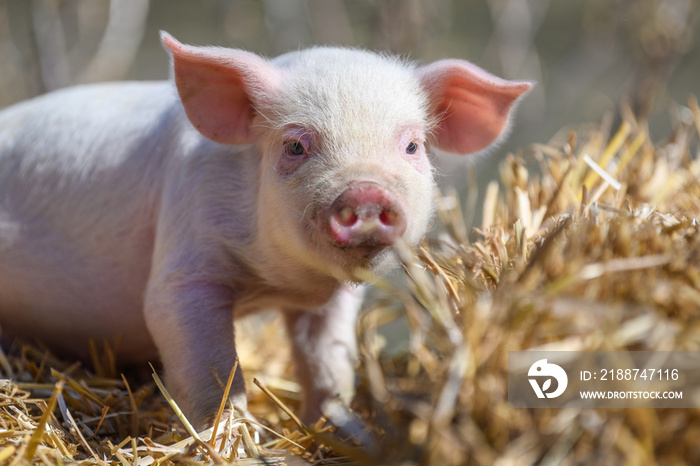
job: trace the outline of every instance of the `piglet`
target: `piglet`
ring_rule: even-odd
[[[532,84],[502,80],[463,60],[442,60],[422,67],[395,57],[353,49],[321,47],[290,53],[271,60],[241,50],[183,45],[164,32],[161,41],[172,56],[172,81],[109,83],[68,88],[18,104],[0,112],[0,320],[3,336],[38,339],[64,353],[86,357],[88,340],[120,340],[118,358],[126,364],[160,357],[170,392],[191,421],[200,428],[211,424],[223,394],[211,370],[226,378],[236,358],[233,318],[270,308],[283,311],[304,395],[303,418],[314,421],[337,399],[349,402],[353,392],[356,351],[354,324],[362,298],[362,287],[352,281],[358,268],[380,273],[393,263],[392,244],[400,239],[415,246],[424,236],[431,220],[434,176],[427,150],[430,145],[459,154],[482,151],[503,135],[514,104]],[[230,396],[235,409],[246,410],[244,379],[238,370]]]

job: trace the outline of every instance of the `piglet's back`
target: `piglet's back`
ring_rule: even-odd
[[[156,176],[168,163],[167,158],[187,135],[184,113],[171,83],[165,82],[126,82],[73,87],[44,95],[0,111],[0,321],[4,335],[17,335],[32,339],[38,337],[58,347],[70,347],[72,341],[82,349],[87,338],[109,338],[117,332],[125,336],[136,352],[154,351],[142,317],[143,289],[148,277],[155,218],[162,176]]]

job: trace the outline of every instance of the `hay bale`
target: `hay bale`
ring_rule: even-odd
[[[609,141],[602,129],[533,148],[534,169],[520,156],[510,156],[501,167],[502,191],[494,184],[488,188],[484,205],[484,218],[473,243],[464,238],[461,211],[456,198],[444,200],[441,214],[448,236],[420,249],[414,258],[404,251],[403,259],[411,285],[412,298],[403,298],[406,320],[411,330],[410,349],[399,357],[382,358],[376,324],[396,309],[388,302],[367,313],[362,331],[364,367],[380,366],[363,372],[363,405],[372,406],[371,417],[386,436],[381,463],[468,464],[699,464],[700,452],[696,437],[700,430],[700,417],[696,409],[516,409],[507,405],[507,352],[525,350],[671,350],[698,351],[700,342],[700,160],[691,154],[700,126],[698,107],[692,99],[693,121],[678,123],[669,143],[654,147],[645,128],[634,121],[624,121]]]

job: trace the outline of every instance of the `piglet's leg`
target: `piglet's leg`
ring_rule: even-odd
[[[151,285],[148,290],[145,310],[148,328],[159,350],[165,373],[165,382],[170,393],[193,425],[200,429],[211,427],[223,396],[223,391],[212,373],[212,367],[217,371],[221,379],[226,380],[234,364],[236,357],[232,308],[234,299],[232,291],[224,286],[198,281],[180,280],[164,280]],[[229,395],[235,409],[245,412],[247,406],[244,379],[238,369]]]
[[[285,317],[293,352],[298,378],[304,390],[303,421],[310,423],[316,421],[322,414],[326,414],[332,422],[342,428],[349,425],[354,418],[347,409],[354,393],[355,367],[357,359],[355,324],[364,293],[364,288],[351,289],[342,285],[329,301],[319,309],[304,311],[286,311]]]

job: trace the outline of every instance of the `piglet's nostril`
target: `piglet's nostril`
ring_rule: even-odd
[[[336,218],[339,224],[345,226],[352,226],[359,220],[353,208],[348,206],[345,206],[336,213]]]
[[[398,215],[395,211],[383,209],[379,217],[380,222],[384,225],[391,226],[398,225],[403,221],[400,215]]]

